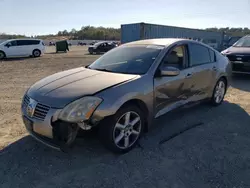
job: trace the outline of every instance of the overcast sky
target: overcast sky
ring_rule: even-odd
[[[83,26],[89,25],[98,26],[107,26],[119,28],[121,24],[142,22],[166,25],[180,26],[194,28],[221,27],[250,27],[250,0],[209,0],[205,1],[199,0],[127,0],[44,0],[0,0],[0,15],[1,21],[0,32],[31,35],[55,33],[63,29],[71,30],[72,28],[79,29]]]

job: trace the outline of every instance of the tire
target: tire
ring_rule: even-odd
[[[225,94],[226,94],[227,86],[226,80],[224,78],[220,78],[217,82],[214,88],[213,93],[211,100],[211,104],[214,106],[216,106],[220,105],[223,101]]]
[[[89,51],[90,54],[93,54],[93,50],[91,48]]]
[[[35,49],[35,51],[34,49],[32,53],[33,57],[36,57],[34,58],[39,57],[41,56],[41,51],[37,49]]]
[[[0,60],[4,59],[6,56],[4,52],[2,51],[0,51]]]
[[[137,106],[131,105],[130,105],[122,107],[119,111],[118,109],[117,113],[113,116],[109,117],[101,123],[100,127],[99,128],[99,136],[101,141],[104,145],[106,148],[115,153],[126,153],[131,150],[135,147],[142,134],[144,130],[145,122],[145,118],[143,112]],[[130,121],[128,120],[126,123],[125,116],[129,117]],[[132,124],[128,124],[129,121]]]

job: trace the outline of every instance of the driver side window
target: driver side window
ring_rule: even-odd
[[[169,66],[177,68],[181,70],[181,69],[185,68],[184,65],[184,58],[185,50],[185,46],[181,45],[183,46],[179,46],[175,47],[168,53],[167,54],[163,59],[162,64],[161,66],[164,67]]]

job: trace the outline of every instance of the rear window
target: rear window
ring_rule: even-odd
[[[189,54],[190,66],[202,65],[203,64],[209,63],[211,62],[210,57],[210,53],[208,48],[202,45],[198,44],[190,44],[189,47]]]

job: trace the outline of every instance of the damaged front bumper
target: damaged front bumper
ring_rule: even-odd
[[[92,115],[91,119],[87,122],[83,122],[78,124],[76,123],[71,123],[60,120],[58,116],[61,111],[61,109],[52,108],[46,105],[40,103],[30,98],[29,96],[25,95],[23,99],[22,106],[21,105],[22,118],[25,126],[27,130],[30,134],[32,136],[37,140],[50,147],[54,149],[61,150],[63,151],[72,146],[76,138],[79,129],[88,130],[94,126],[98,125],[103,118],[97,113],[96,115]]]
[[[78,124],[73,124],[65,122],[63,122],[57,119],[57,116],[60,110],[51,108],[48,111],[44,119],[39,119],[35,117],[33,117],[29,115],[28,114],[27,108],[25,108],[22,104],[22,118],[25,126],[30,135],[40,142],[54,149],[64,151],[73,144],[74,141],[77,135],[79,128]]]

